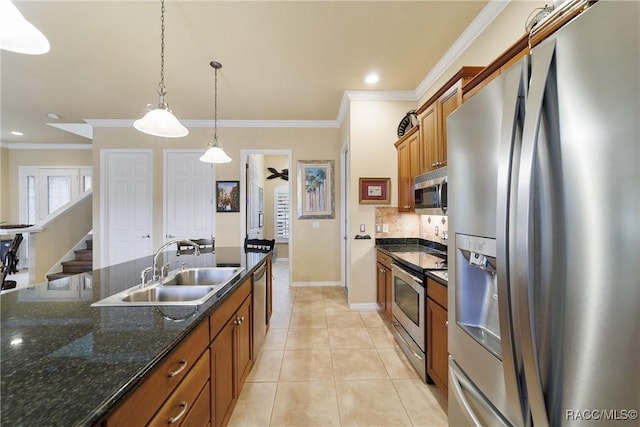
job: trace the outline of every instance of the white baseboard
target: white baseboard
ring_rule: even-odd
[[[314,286],[316,287],[321,286],[333,286],[331,287],[339,286],[343,287],[342,286],[341,282],[337,281],[334,281],[330,282],[292,282],[290,286],[295,287],[305,287]]]
[[[349,303],[349,308],[352,310],[357,310],[361,311],[370,310],[378,310],[379,308],[377,304],[378,303]]]

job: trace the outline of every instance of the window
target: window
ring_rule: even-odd
[[[288,185],[278,186],[274,191],[274,204],[275,210],[274,214],[275,220],[274,228],[275,230],[275,237],[277,242],[288,242],[289,238],[290,207],[289,189]]]

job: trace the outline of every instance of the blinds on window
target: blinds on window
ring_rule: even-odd
[[[276,188],[274,192],[274,204],[275,210],[274,214],[275,220],[275,237],[277,242],[288,242],[289,236],[290,207],[289,192],[289,188],[285,185]]]

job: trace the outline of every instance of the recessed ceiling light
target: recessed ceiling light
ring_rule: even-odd
[[[13,135],[18,136],[22,136],[25,135],[21,132],[17,131],[12,131],[10,133]]]
[[[375,73],[371,73],[365,77],[365,82],[368,84],[374,84],[378,82],[379,80],[379,76]]]
[[[58,114],[54,113],[48,113],[47,116],[48,117],[52,119],[60,119],[60,116]]]

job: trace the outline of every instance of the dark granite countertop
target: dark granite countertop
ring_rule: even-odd
[[[89,307],[92,303],[139,283],[141,270],[152,264],[151,256],[7,293],[0,296],[0,359],[1,407],[0,426],[61,426],[94,425],[102,421],[112,408],[132,391],[164,356],[168,353],[221,303],[232,290],[263,261],[266,255],[261,253],[245,253],[242,248],[216,248],[215,253],[176,256],[175,252],[164,252],[162,262],[175,259],[186,263],[185,267],[240,266],[246,269],[238,279],[221,290],[194,313],[195,307],[163,307],[164,316],[156,307]],[[171,321],[169,317],[186,319],[182,321]]]
[[[420,254],[434,255],[446,261],[447,257],[447,246],[440,244],[440,243],[418,238],[378,238],[376,241],[376,248],[384,252],[398,262],[414,270],[419,271],[431,278],[446,286],[448,283],[446,277],[439,272],[432,271],[424,268],[418,264]]]

